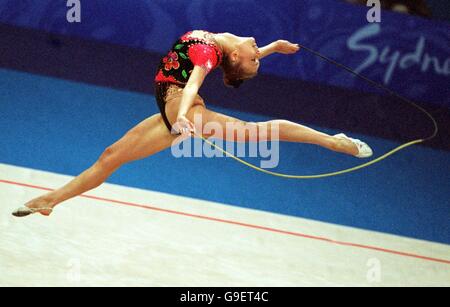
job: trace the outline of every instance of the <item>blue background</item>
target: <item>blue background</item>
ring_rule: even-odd
[[[379,82],[383,82],[400,93],[417,100],[450,106],[450,29],[448,23],[434,21],[383,11],[381,24],[369,24],[366,19],[367,7],[355,6],[338,1],[322,0],[282,1],[257,0],[195,0],[191,1],[169,0],[116,1],[102,0],[82,1],[82,22],[78,24],[69,24],[66,19],[66,1],[54,0],[31,1],[27,0],[0,0],[0,22],[63,34],[104,41],[164,53],[179,35],[193,29],[205,29],[215,32],[228,32],[245,36],[255,36],[260,46],[281,38],[302,44],[332,57],[342,63],[354,68],[366,68],[357,70]],[[261,72],[276,75],[364,90],[368,90],[366,84],[348,76],[346,72],[338,70],[315,57],[274,57],[264,62]],[[398,62],[417,50],[417,43],[424,39],[424,48],[420,56],[421,62],[403,70],[398,63],[391,69],[389,59],[398,56]],[[359,51],[349,45],[354,35],[361,35]],[[434,58],[426,71],[421,71],[425,55]],[[438,61],[438,74],[434,70],[434,61]]]

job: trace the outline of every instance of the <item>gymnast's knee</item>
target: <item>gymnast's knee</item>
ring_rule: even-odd
[[[120,158],[120,154],[116,146],[115,145],[111,145],[106,148],[100,156],[97,162],[97,165],[101,166],[101,168],[108,169],[114,169],[118,167],[123,164],[122,160]]]

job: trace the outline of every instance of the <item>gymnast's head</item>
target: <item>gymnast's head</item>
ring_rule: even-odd
[[[225,85],[237,88],[241,85],[243,81],[253,78],[257,75],[260,65],[259,57],[260,53],[256,41],[254,37],[241,37],[228,33],[223,33],[221,38],[226,40],[226,44],[223,45],[223,60],[221,65],[224,75],[224,81]]]

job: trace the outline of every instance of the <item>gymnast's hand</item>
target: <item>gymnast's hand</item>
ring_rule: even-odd
[[[180,133],[184,136],[190,136],[191,132],[194,132],[195,134],[195,129],[194,125],[187,117],[183,115],[179,115],[177,118],[177,122],[173,125],[173,129],[177,132],[175,133]]]
[[[284,54],[293,54],[299,51],[300,49],[299,45],[297,44],[295,44],[285,40],[278,40],[276,43],[276,52]]]

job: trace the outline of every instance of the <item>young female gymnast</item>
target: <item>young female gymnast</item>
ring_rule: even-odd
[[[283,40],[279,40],[259,49],[254,37],[241,37],[228,33],[214,33],[202,30],[195,30],[184,34],[175,43],[167,55],[161,59],[155,79],[156,99],[160,112],[149,117],[130,130],[117,142],[106,148],[94,164],[63,187],[31,200],[22,207],[13,212],[14,216],[21,217],[36,213],[48,216],[58,204],[99,186],[115,171],[125,163],[145,158],[169,147],[180,140],[189,137],[194,132],[206,137],[212,136],[203,132],[203,127],[210,122],[219,123],[223,128],[223,135],[213,134],[225,140],[236,140],[235,134],[227,135],[226,123],[232,123],[238,136],[242,131],[246,142],[273,140],[273,135],[277,135],[276,140],[282,141],[315,144],[331,150],[361,158],[371,157],[372,151],[366,143],[347,137],[344,133],[332,136],[286,120],[273,120],[266,122],[248,122],[209,110],[198,92],[206,76],[214,69],[220,67],[223,72],[224,82],[227,86],[239,87],[242,82],[256,76],[262,59],[273,53],[293,54],[300,50],[299,45]],[[202,122],[200,126],[194,123],[194,116],[201,116]],[[262,127],[266,127],[271,131],[259,134]],[[256,136],[246,132],[257,131]],[[272,128],[277,130],[275,134],[271,133]]]

